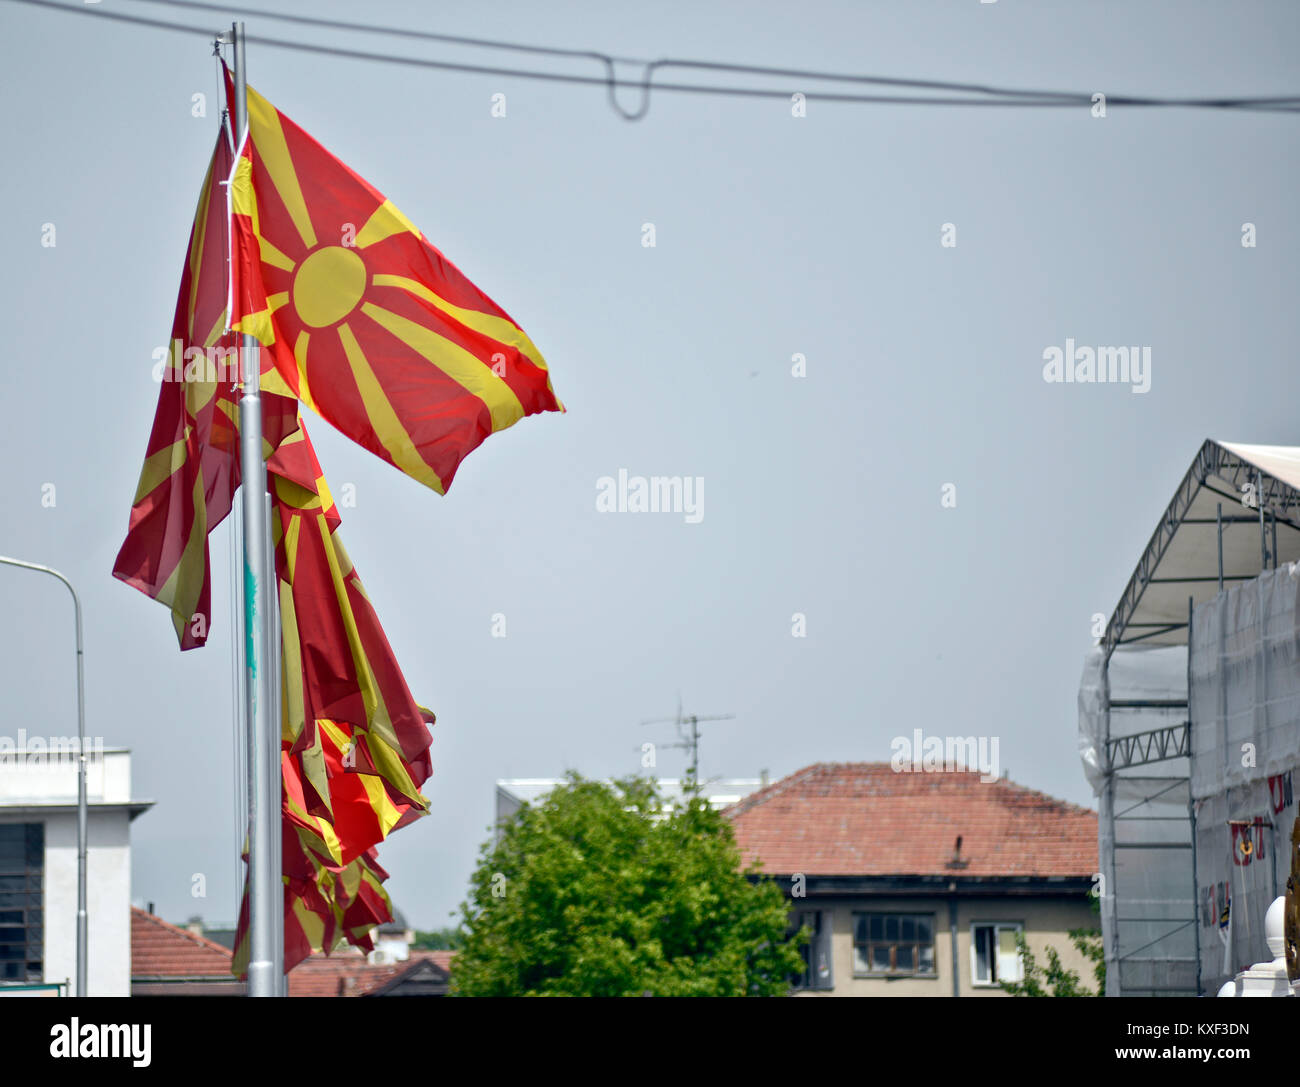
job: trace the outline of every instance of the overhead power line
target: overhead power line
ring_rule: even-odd
[[[597,59],[607,64],[620,63],[640,66],[651,74],[666,68],[679,68],[797,79],[851,83],[1021,98],[1060,99],[1065,104],[1076,105],[1082,100],[1091,103],[1091,96],[1078,93],[1006,88],[982,84],[822,72],[735,63],[666,58],[652,61],[589,50],[553,47],[395,27],[388,27],[309,16],[265,12],[263,10],[190,0],[133,0],[138,3],[162,4],[172,8],[189,8],[264,17],[274,20],[353,32],[371,33],[469,46],[546,55]],[[1177,100],[1142,99],[1152,104],[1206,104],[1212,101],[1241,103],[1300,103],[1300,95],[1275,98],[1189,100],[1181,103]],[[788,91],[774,92],[788,97]],[[631,87],[638,82],[619,84]]]
[[[544,55],[581,57],[635,64],[646,63],[639,59],[609,55],[598,51],[542,46],[403,28],[382,26],[310,16],[268,12],[262,9],[201,2],[197,0],[134,0],[134,2],[159,4],[172,9],[190,9],[215,12],[227,15],[242,15],[322,28],[352,32],[371,33],[476,47],[482,47]]]
[[[822,72],[671,58],[647,61],[584,50],[547,47],[293,15],[284,15],[214,3],[166,1],[167,8],[242,14],[328,29],[393,35],[459,45],[597,60],[605,66],[605,76],[481,65],[371,51],[250,34],[248,43],[321,55],[422,68],[568,84],[606,87],[611,106],[628,120],[640,120],[648,111],[651,91],[744,98],[791,99],[791,87],[780,88],[653,81],[656,73],[668,68],[752,75],[768,78],[863,85],[933,93],[856,93],[828,90],[800,91],[808,101],[872,104],[942,106],[1091,108],[1092,93],[1029,90],[976,84]],[[1106,105],[1144,108],[1227,109],[1272,113],[1300,111],[1300,96],[1168,98],[1107,93]],[[213,36],[212,28],[47,0],[7,0],[35,7],[177,32]],[[617,100],[616,91],[627,87],[642,92],[640,107],[628,111]],[[642,78],[630,80],[617,78],[615,63],[642,64]],[[165,0],[135,0],[144,3],[161,3]]]

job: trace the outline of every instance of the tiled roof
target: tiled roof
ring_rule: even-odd
[[[412,959],[418,955],[427,958],[445,972],[450,974],[452,962],[456,952],[449,950],[437,950],[433,951],[411,951]]]
[[[394,995],[445,995],[449,989],[450,975],[450,958],[455,953],[448,951],[432,952],[411,952],[411,958],[398,965],[398,969],[385,980],[369,987],[363,995],[374,997]]]
[[[317,954],[309,957],[288,973],[289,995],[293,997],[307,997],[364,996],[391,981],[421,960],[428,960],[449,973],[453,951],[410,950],[408,961],[370,966],[364,954],[354,948],[344,947],[327,956]]]
[[[209,978],[233,981],[230,950],[211,940],[169,923],[145,910],[131,907],[131,954],[133,979],[158,978]],[[363,996],[395,979],[417,963],[427,960],[449,974],[454,951],[411,950],[407,961],[381,965],[369,965],[364,954],[352,947],[342,947],[329,956],[312,955],[288,974],[290,996]]]
[[[231,978],[231,954],[229,950],[214,942],[171,924],[145,910],[131,907],[131,973],[133,978]]]
[[[839,876],[953,875],[970,876],[1088,877],[1098,869],[1097,813],[1001,779],[985,784],[977,771],[895,772],[889,763],[815,763],[755,793],[727,810],[746,865],[757,858],[766,874]],[[957,836],[962,836],[961,867],[950,866]]]

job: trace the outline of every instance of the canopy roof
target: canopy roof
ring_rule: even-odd
[[[1198,605],[1218,593],[1220,569],[1219,510],[1222,506],[1222,576],[1224,587],[1256,577],[1263,567],[1266,548],[1268,568],[1300,559],[1300,447],[1256,445],[1206,440],[1167,506],[1110,619],[1102,643],[1108,655],[1117,645],[1186,645],[1189,597]]]

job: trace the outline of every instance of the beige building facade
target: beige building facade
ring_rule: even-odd
[[[792,901],[792,928],[805,924],[815,934],[806,955],[810,968],[795,991],[800,996],[1007,996],[999,981],[1023,981],[1023,968],[1015,943],[1015,933],[1022,933],[1041,971],[1047,964],[1047,947],[1055,948],[1063,967],[1078,974],[1082,985],[1095,990],[1093,964],[1075,949],[1068,935],[1072,929],[1100,929],[1099,917],[1091,910],[1085,886],[1070,894],[895,897],[864,895],[807,898]]]
[[[905,763],[817,763],[752,793],[726,810],[745,868],[755,878],[772,877],[789,898],[792,931],[805,927],[814,935],[804,951],[805,970],[795,981],[796,993],[860,996],[1008,996],[1001,984],[1025,978],[1016,936],[1022,934],[1040,970],[1046,970],[1049,946],[1089,991],[1097,988],[1093,965],[1069,940],[1071,929],[1100,930],[1100,916],[1092,908],[1097,865],[1097,812],[1061,801],[991,773],[961,770],[914,770]]]

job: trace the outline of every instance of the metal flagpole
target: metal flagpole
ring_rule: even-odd
[[[269,813],[270,835],[274,855],[271,870],[274,876],[274,912],[268,915],[273,923],[270,929],[270,957],[276,996],[287,996],[287,978],[284,971],[284,889],[282,855],[282,778],[281,741],[282,729],[280,631],[278,580],[275,571],[275,550],[272,530],[273,518],[271,493],[264,493],[265,530],[264,534],[268,590],[262,610],[268,650],[264,672],[266,681],[268,730],[264,740],[268,760],[267,779],[262,780],[271,801],[263,810]]]
[[[249,870],[250,887],[249,902],[250,959],[248,969],[249,996],[283,996],[283,892],[281,846],[281,796],[280,721],[275,714],[274,654],[278,631],[274,630],[266,468],[263,458],[263,427],[260,394],[259,342],[251,335],[244,334],[241,341],[242,391],[240,402],[240,445],[244,572],[245,697],[250,734],[249,790],[252,812]],[[244,23],[233,24],[236,143],[240,148],[248,127]]]
[[[77,867],[76,964],[76,996],[87,997],[88,927],[87,890],[87,799],[83,645],[81,604],[77,593],[70,580],[57,570],[43,565],[0,556],[0,563],[49,574],[61,581],[71,593],[74,605],[77,670],[78,732]]]

